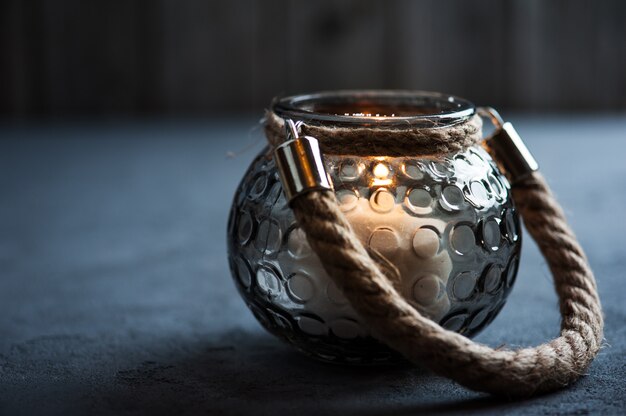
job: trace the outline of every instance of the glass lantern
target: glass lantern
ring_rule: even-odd
[[[325,155],[324,163],[332,181],[340,207],[365,246],[377,251],[398,269],[401,281],[394,283],[402,295],[421,313],[448,329],[472,337],[489,324],[502,308],[515,280],[521,246],[520,222],[513,203],[509,183],[490,156],[479,144],[456,153],[437,156],[388,157],[384,156]],[[306,353],[322,360],[346,363],[373,363],[394,361],[398,355],[370,336],[368,329],[326,273],[320,260],[309,246],[288,205],[270,148],[265,148],[253,161],[236,191],[228,224],[228,255],[233,278],[242,297],[258,321],[269,331]],[[278,116],[306,123],[349,128],[379,123],[393,127],[409,124],[412,129],[446,128],[468,120],[477,112],[473,104],[457,97],[435,93],[413,92],[350,91],[288,97],[275,101],[272,109]]]

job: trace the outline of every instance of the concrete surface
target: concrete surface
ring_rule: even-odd
[[[467,390],[447,380],[413,367],[338,367],[311,361],[262,331],[240,299],[231,280],[225,256],[225,225],[233,190],[261,143],[258,132],[249,132],[252,122],[239,119],[213,122],[49,123],[28,126],[0,125],[0,415],[41,414],[66,415],[138,414],[365,414],[624,414],[626,405],[626,309],[624,305],[626,260],[624,211],[626,206],[626,117],[521,117],[514,120],[564,205],[596,271],[606,317],[606,346],[585,378],[567,390],[523,401],[496,400]],[[516,287],[501,315],[477,339],[490,345],[528,346],[555,336],[559,321],[555,297],[544,261],[527,237]],[[250,145],[254,148],[231,160],[224,155]]]

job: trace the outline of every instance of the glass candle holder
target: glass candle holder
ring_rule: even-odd
[[[326,155],[324,161],[341,208],[364,245],[380,253],[398,269],[400,281],[395,283],[400,293],[421,313],[448,329],[471,337],[487,326],[502,308],[515,280],[521,246],[520,222],[513,203],[508,182],[488,153],[478,144],[456,153],[434,156],[387,157],[383,156]],[[322,262],[310,248],[285,198],[272,152],[265,147],[252,163],[236,191],[228,224],[228,257],[235,284],[252,313],[266,329],[308,354],[323,360],[348,363],[374,363],[395,360],[397,355],[374,338],[324,270]],[[342,127],[378,125],[409,125],[414,129],[448,128],[468,120],[476,111],[475,106],[463,99],[437,93],[364,91],[327,93],[289,97],[276,101],[272,109],[279,116],[308,123]]]

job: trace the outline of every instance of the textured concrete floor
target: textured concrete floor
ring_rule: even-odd
[[[605,310],[607,345],[584,378],[568,390],[524,401],[501,401],[470,392],[447,380],[415,368],[399,367],[355,368],[321,364],[303,356],[263,332],[239,298],[230,277],[225,256],[225,224],[233,190],[260,144],[259,134],[249,135],[249,121],[126,123],[60,123],[25,127],[0,126],[0,415],[39,414],[293,414],[426,414],[624,414],[626,410],[626,306],[626,261],[624,208],[626,204],[626,117],[531,118],[523,117],[514,120],[564,205],[596,272]],[[491,345],[528,346],[556,335],[559,319],[549,274],[534,245],[526,238],[518,282],[503,312],[477,339]],[[224,154],[258,141],[255,148],[232,160]]]

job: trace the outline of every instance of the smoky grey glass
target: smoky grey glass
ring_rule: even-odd
[[[476,335],[494,319],[503,306],[515,280],[521,246],[520,222],[513,203],[509,184],[487,152],[479,145],[436,160],[429,157],[361,157],[332,155],[325,157],[325,165],[332,180],[340,207],[365,245],[383,255],[397,267],[401,277],[394,285],[413,307],[444,327],[470,337]],[[323,360],[348,363],[372,363],[396,360],[397,355],[371,337],[367,328],[323,269],[322,262],[310,248],[286,201],[271,152],[266,148],[253,161],[236,191],[228,224],[228,253],[230,266],[236,286],[252,313],[266,329],[308,354]],[[463,104],[461,116],[453,117],[457,108],[440,110],[447,115],[435,122],[450,125],[467,116],[469,105]],[[451,102],[448,96],[427,97]],[[420,122],[429,124],[420,113]]]

